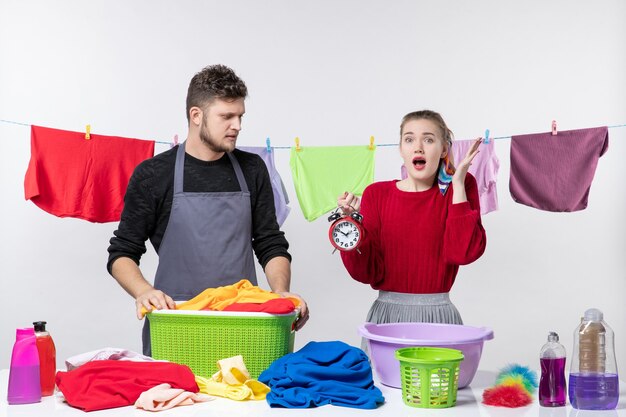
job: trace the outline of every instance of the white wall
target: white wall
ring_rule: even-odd
[[[299,2],[287,1],[34,1],[0,0],[0,119],[79,131],[89,122],[94,133],[167,141],[187,133],[184,106],[187,85],[192,75],[207,64],[223,63],[235,68],[251,90],[240,145],[262,145],[268,135],[275,146],[291,146],[296,135],[306,145],[366,144],[371,134],[380,143],[396,143],[400,118],[409,111],[425,108],[441,111],[459,140],[479,136],[489,127],[493,137],[547,131],[553,118],[562,130],[626,123],[626,3],[621,0],[594,1],[378,1],[368,0]],[[626,367],[626,220],[625,166],[626,128],[610,129],[610,150],[599,162],[586,210],[575,213],[547,213],[513,203],[508,191],[510,140],[497,140],[496,148],[501,164],[498,186],[500,210],[483,218],[488,237],[487,251],[479,261],[461,269],[451,296],[468,324],[493,327],[496,339],[486,344],[482,368],[495,369],[513,361],[534,366],[548,330],[557,330],[571,352],[573,330],[586,307],[600,307],[616,332],[619,366]],[[133,301],[105,271],[108,241],[117,225],[56,218],[23,199],[23,179],[30,155],[29,127],[0,122],[0,225],[0,368],[8,368],[15,330],[37,320],[47,320],[58,349],[59,364],[70,355],[110,345],[140,351],[140,323],[134,317]],[[309,341],[339,339],[358,345],[357,329],[376,293],[348,277],[337,254],[331,256],[325,217],[308,223],[299,211],[289,169],[289,150],[276,150],[276,162],[293,200],[292,212],[284,226],[293,257],[293,290],[308,298],[312,319],[297,337],[297,348]],[[380,147],[376,152],[376,180],[398,178],[400,159],[395,147]],[[142,261],[143,273],[152,277],[157,264],[152,248]],[[168,145],[157,145],[157,153],[166,150]]]

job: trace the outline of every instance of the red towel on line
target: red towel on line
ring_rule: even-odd
[[[87,363],[76,369],[68,372],[59,371],[56,375],[56,384],[68,403],[72,406],[87,411],[93,411],[133,405],[142,393],[162,383],[170,384],[172,388],[179,388],[196,394],[199,390],[194,375],[188,366],[165,362],[139,362],[108,360],[101,360]]]
[[[84,132],[74,132],[35,126],[31,126],[31,157],[24,182],[26,200],[30,200],[43,210],[59,217],[74,217],[98,223],[119,221],[123,207],[123,200],[130,176],[138,164],[154,155],[154,141],[91,134],[91,139],[86,141]]]
[[[293,312],[296,308],[294,303],[290,300],[286,298],[278,298],[269,300],[263,303],[234,303],[224,308],[223,311],[248,312],[264,312],[274,314],[287,314]]]

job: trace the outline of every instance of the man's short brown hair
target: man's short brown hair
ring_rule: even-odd
[[[186,115],[189,122],[189,112],[192,107],[196,107],[203,108],[213,100],[217,98],[234,100],[247,97],[247,88],[244,82],[235,73],[232,69],[223,65],[219,64],[206,67],[195,75],[190,82],[186,102]]]

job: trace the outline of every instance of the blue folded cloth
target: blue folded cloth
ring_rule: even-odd
[[[367,356],[362,350],[339,341],[330,342],[311,342],[298,351],[284,356],[275,361],[259,376],[259,380],[269,386],[271,390],[266,399],[270,407],[305,408],[320,406],[328,404],[347,407],[366,409],[373,409],[385,401],[381,392],[373,383],[371,367]]]

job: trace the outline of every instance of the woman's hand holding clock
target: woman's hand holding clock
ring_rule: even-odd
[[[339,207],[342,211],[344,215],[348,216],[354,212],[359,210],[360,206],[360,198],[356,196],[352,193],[346,191],[341,195],[338,198],[337,202]]]

